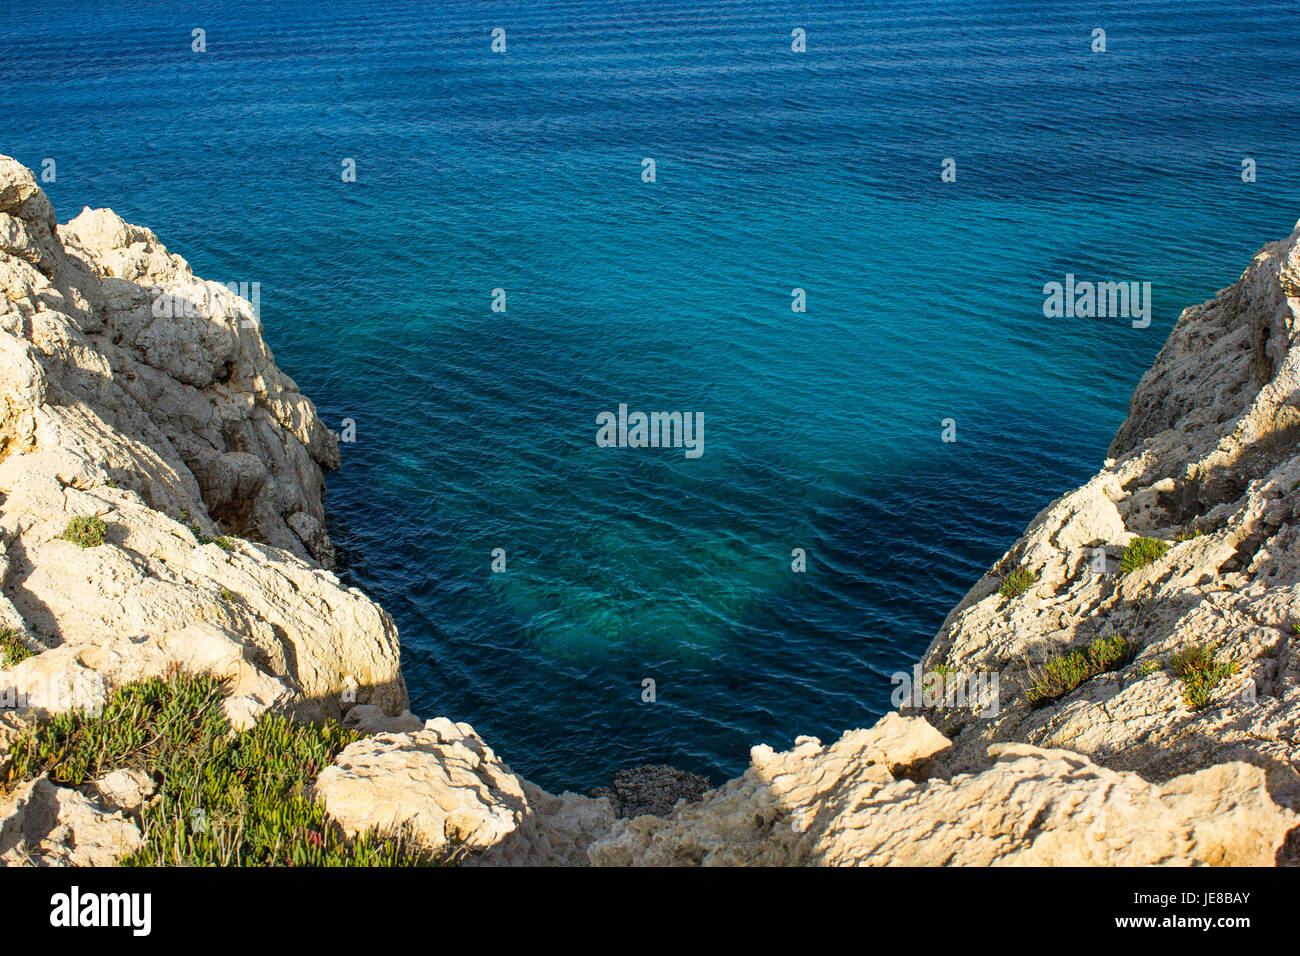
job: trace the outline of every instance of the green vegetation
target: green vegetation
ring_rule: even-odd
[[[17,631],[12,628],[0,628],[0,658],[3,668],[7,669],[30,657],[34,656],[34,652],[21,640]]]
[[[1176,536],[1175,541],[1179,543],[1195,539],[1204,535],[1201,531],[1192,527],[1182,529]]]
[[[1025,593],[1030,589],[1036,580],[1034,575],[1027,568],[1021,567],[1011,572],[1003,578],[999,591],[1004,597],[1013,598]]]
[[[1136,655],[1138,647],[1118,635],[1095,640],[1088,646],[1074,649],[1062,656],[1048,661],[1037,679],[1028,689],[1027,698],[1031,705],[1037,707],[1046,705],[1063,697],[1085,682],[1103,673],[1119,670],[1128,664]]]
[[[951,739],[959,735],[966,725],[965,722],[958,722],[948,727],[942,731],[945,736]]]
[[[313,779],[356,735],[334,724],[313,726],[266,714],[251,729],[232,733],[221,709],[222,687],[216,679],[175,673],[165,680],[149,680],[125,686],[114,693],[97,716],[79,712],[54,717],[21,737],[11,748],[8,786],[46,773],[61,786],[78,787],[118,768],[133,768],[151,776],[158,791],[141,813],[146,847],[122,860],[124,865],[250,865],[329,866],[418,865],[443,862],[411,845],[404,834],[364,834],[349,842],[306,791]]]
[[[1157,659],[1152,659],[1142,663],[1139,667],[1137,671],[1138,676],[1143,677],[1156,673],[1162,669],[1162,663]]]
[[[1216,648],[1212,645],[1194,645],[1174,654],[1170,661],[1171,670],[1184,684],[1183,697],[1189,709],[1199,710],[1207,705],[1214,690],[1224,679],[1236,672],[1238,665],[1215,662]]]
[[[207,536],[203,531],[201,525],[196,520],[190,523],[190,530],[200,545],[215,544],[222,549],[228,551],[233,549],[236,540],[235,536],[220,535],[213,537]]]
[[[1167,542],[1157,539],[1140,537],[1133,540],[1126,548],[1121,559],[1120,570],[1121,576],[1151,564],[1165,555],[1169,547]]]
[[[72,542],[83,548],[98,546],[105,542],[107,534],[107,524],[98,516],[84,517],[79,516],[71,519],[64,531],[59,537]]]

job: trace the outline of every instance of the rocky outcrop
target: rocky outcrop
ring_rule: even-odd
[[[0,865],[71,866],[112,865],[122,856],[141,848],[145,842],[137,824],[118,809],[105,806],[72,789],[58,786],[43,776],[18,787],[12,793],[0,798]]]
[[[671,812],[679,801],[695,801],[710,789],[708,779],[667,765],[643,765],[622,770],[616,773],[609,787],[596,788],[592,792],[593,797],[603,797],[609,800],[617,817],[634,817],[647,814],[665,816]]]
[[[314,790],[326,809],[349,835],[371,830],[402,833],[410,842],[447,857],[467,850],[476,854],[465,861],[472,865],[587,865],[586,849],[592,841],[607,834],[615,816],[608,800],[582,797],[568,792],[555,797],[513,773],[468,725],[440,718],[426,722],[422,729],[394,732],[383,730],[349,746],[319,776]],[[376,715],[364,712],[359,720],[375,727]],[[387,720],[389,726],[408,723],[408,717]]]
[[[445,718],[430,720],[422,730],[399,734],[385,732],[350,744],[318,778],[315,789],[326,810],[350,836],[369,830],[407,832],[413,841],[432,851],[463,847],[472,850],[488,849],[518,827],[526,808],[520,780],[487,747],[468,724],[454,724]]]
[[[1300,636],[1300,347],[1300,227],[1288,238],[1261,249],[1239,281],[1205,304],[1185,310],[1151,370],[1141,379],[1103,468],[1084,486],[1047,505],[1013,546],[948,617],[925,657],[925,670],[941,665],[958,673],[990,671],[1000,675],[1000,707],[987,719],[935,705],[918,709],[940,726],[960,725],[946,763],[950,772],[981,768],[990,745],[1013,741],[1080,752],[1113,769],[1134,771],[1158,783],[1226,761],[1243,761],[1264,770],[1271,796],[1294,809],[1300,801]],[[1054,701],[1031,701],[1028,691],[1053,658],[1104,637],[1121,637],[1132,646],[1133,659],[1117,670],[1094,677]],[[1176,655],[1199,648],[1217,668],[1204,701],[1188,695],[1187,676],[1171,665]],[[1121,569],[1123,551],[1138,537],[1160,540],[1168,550],[1147,566]],[[1018,567],[1035,577],[1027,592],[1011,598],[998,593],[1002,578]]]
[[[386,613],[329,571],[332,549],[323,530],[323,469],[338,466],[337,440],[318,418],[313,405],[275,365],[250,303],[217,283],[202,281],[149,230],[125,223],[109,210],[87,210],[62,227],[28,169],[0,156],[0,583],[0,628],[9,628],[37,655],[0,674],[0,700],[7,708],[39,714],[98,704],[114,686],[183,667],[229,680],[228,716],[242,726],[273,706],[313,718],[338,717],[357,703],[398,715],[406,708],[396,629]],[[88,523],[88,536],[69,534],[74,518]]]
[[[1019,745],[993,747],[994,765],[974,775],[931,777],[918,764],[949,745],[925,720],[889,715],[871,730],[850,732],[829,748],[810,738],[783,755],[755,747],[751,769],[697,805],[680,807],[669,819],[647,816],[617,823],[610,836],[593,843],[588,853],[596,865],[903,865],[907,866],[1074,865],[1103,866],[1164,865],[1271,865],[1286,833],[1300,818],[1272,803],[1262,785],[1263,771],[1241,763],[1225,764],[1156,787],[1135,774],[1109,771],[1074,753]]]

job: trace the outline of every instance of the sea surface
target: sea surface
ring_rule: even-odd
[[[546,787],[592,788],[624,766],[662,761],[720,780],[743,770],[751,746],[869,725],[889,707],[890,675],[918,659],[948,611],[1047,503],[1097,470],[1134,389],[1180,312],[1233,282],[1261,244],[1288,235],[1300,214],[1300,9],[1288,2],[643,2],[17,3],[0,1],[0,149],[39,171],[54,159],[48,191],[63,221],[90,204],[150,227],[206,279],[260,283],[261,319],[277,359],[336,429],[356,425],[326,502],[346,576],[397,619],[414,711],[468,721],[516,769]],[[1043,285],[1067,276],[1152,283],[1149,327],[1121,318],[1045,318]],[[596,415],[619,408],[703,414],[704,450],[598,447]]]

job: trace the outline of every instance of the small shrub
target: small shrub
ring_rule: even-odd
[[[4,669],[10,668],[30,657],[34,656],[34,652],[21,640],[17,631],[12,628],[1,628],[0,633],[0,660],[3,664]]]
[[[1030,589],[1036,580],[1034,575],[1027,568],[1021,567],[1011,572],[1003,578],[999,591],[1005,598],[1013,598],[1025,593]]]
[[[363,834],[349,842],[307,790],[315,778],[356,735],[334,723],[317,727],[276,715],[263,715],[251,729],[232,733],[221,708],[222,687],[216,679],[179,674],[132,684],[115,691],[97,716],[77,712],[57,715],[19,738],[10,750],[9,783],[48,773],[56,784],[77,788],[118,767],[140,770],[154,779],[158,793],[141,811],[146,846],[121,860],[123,865],[292,865],[327,866],[416,865],[441,861],[409,844],[405,834]]]
[[[215,544],[220,548],[228,551],[233,549],[236,540],[234,536],[220,535],[214,537],[206,535],[198,521],[192,521],[189,527],[199,545]]]
[[[1165,555],[1169,547],[1167,542],[1157,539],[1140,537],[1133,540],[1126,548],[1121,559],[1120,570],[1121,576],[1151,564]]]
[[[1162,665],[1159,660],[1153,659],[1147,661],[1140,665],[1137,672],[1138,676],[1143,677],[1156,673],[1162,669]]]
[[[59,537],[72,542],[84,549],[104,544],[107,534],[107,524],[98,516],[86,517],[77,516],[71,519],[64,531]]]
[[[1216,648],[1212,645],[1193,645],[1173,655],[1170,661],[1171,670],[1184,684],[1183,697],[1190,710],[1200,710],[1208,704],[1214,690],[1223,680],[1237,671],[1237,665],[1215,662]]]
[[[944,735],[951,739],[959,735],[966,725],[965,722],[958,722],[946,728],[943,732]]]
[[[1040,675],[1027,692],[1027,699],[1032,706],[1039,707],[1060,699],[1088,680],[1103,673],[1119,670],[1128,664],[1136,655],[1138,647],[1118,635],[1097,639],[1085,647],[1075,649],[1046,663]]]
[[[1182,543],[1202,536],[1203,534],[1199,529],[1191,528],[1185,528],[1176,535],[1175,542]]]

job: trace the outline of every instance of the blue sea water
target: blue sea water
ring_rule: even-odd
[[[1258,246],[1287,234],[1300,214],[1300,20],[1295,2],[1123,2],[546,2],[1,3],[0,149],[34,168],[53,157],[58,177],[46,187],[64,221],[89,204],[151,227],[204,278],[260,283],[265,337],[332,428],[356,421],[326,503],[346,574],[397,619],[415,712],[469,721],[519,771],[548,787],[590,788],[631,763],[666,762],[719,779],[742,770],[751,744],[789,745],[798,733],[831,738],[888,710],[891,672],[911,666],[952,606],[1048,501],[1094,473],[1141,377],[1180,311],[1234,281]],[[1152,282],[1152,321],[1044,318],[1042,285],[1066,276]],[[705,451],[597,448],[595,415],[618,407],[704,413]],[[791,572],[791,549],[807,549],[807,573]],[[507,573],[490,572],[492,549],[506,549]],[[490,311],[492,289],[507,290],[507,313]],[[793,288],[806,289],[807,313],[791,312]],[[506,30],[506,52],[490,51],[492,28]],[[806,30],[807,52],[791,52],[792,29]],[[1242,182],[1242,158],[1256,160],[1258,181]],[[956,159],[957,182],[940,180],[944,158]],[[1107,52],[1091,52],[1093,29],[1106,30]],[[191,51],[193,29],[206,30],[206,53]],[[643,158],[656,160],[656,182],[642,182]],[[342,181],[343,159],[356,160],[357,182]],[[657,701],[642,702],[643,679],[656,681]],[[949,417],[959,440],[940,441]]]

